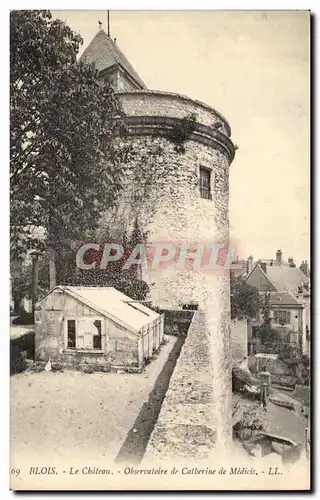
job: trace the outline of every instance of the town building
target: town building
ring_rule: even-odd
[[[246,277],[253,268],[253,258],[254,257],[250,256],[246,259],[240,259],[237,256],[237,259],[231,263],[230,276],[232,278],[240,278],[245,279]]]
[[[263,298],[267,292],[269,295],[269,302],[272,321],[272,327],[278,330],[279,334],[284,342],[292,343],[296,345],[299,353],[310,354],[310,330],[311,326],[310,301],[310,279],[297,267],[292,257],[288,258],[288,262],[284,262],[282,258],[282,253],[279,249],[276,254],[276,259],[259,259],[246,278],[246,282],[250,285],[255,286],[259,291]],[[253,336],[254,334],[254,325],[260,325],[263,318],[259,317],[253,324]]]
[[[303,260],[301,266],[300,264],[300,269],[309,279],[310,275],[310,270],[307,260]]]
[[[35,315],[35,360],[46,363],[49,359],[66,367],[86,366],[96,370],[107,371],[112,368],[125,369],[133,371],[139,371],[147,360],[158,350],[163,336],[163,316],[118,291],[112,287],[85,287],[57,286],[37,304]]]

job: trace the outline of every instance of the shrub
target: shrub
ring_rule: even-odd
[[[34,373],[38,373],[42,371],[44,371],[44,364],[40,362],[36,362],[27,367],[27,372]]]
[[[111,372],[112,368],[112,365],[109,363],[107,363],[103,365],[98,365],[95,367],[95,371],[98,372],[107,373]]]
[[[268,431],[269,424],[265,420],[265,415],[260,403],[253,403],[249,408],[244,411],[242,421],[238,422],[234,428],[236,434],[239,439],[247,439],[251,438],[254,433],[259,433],[263,431],[265,432]]]
[[[232,277],[230,281],[231,307],[231,319],[237,319],[241,320],[245,318],[254,318],[258,315],[261,305],[259,292],[255,287],[248,284],[241,278],[236,278]]]
[[[30,325],[34,324],[34,318],[33,313],[22,312],[18,317],[12,320],[12,324],[15,325]]]
[[[27,366],[26,362],[25,357],[19,349],[15,346],[11,346],[10,353],[10,375],[21,373],[26,370]]]
[[[78,366],[78,370],[82,372],[87,374],[91,374],[94,373],[94,369],[90,365],[84,364],[85,365],[80,365]]]
[[[24,371],[27,367],[26,358],[34,359],[34,335],[35,335],[33,331],[30,331],[18,338],[12,339],[10,341],[10,374],[20,373]]]
[[[161,345],[165,345],[169,342],[169,338],[165,335],[163,337],[162,336]]]
[[[249,372],[239,367],[233,367],[232,370],[232,388],[233,392],[241,392],[245,386],[255,386],[259,388],[260,390],[261,383],[260,379],[254,376]]]
[[[56,362],[52,362],[51,364],[51,368],[53,372],[63,372],[64,367],[62,363]]]
[[[168,326],[167,330],[170,335],[177,336],[179,335],[179,330],[178,326],[174,324],[175,325]]]

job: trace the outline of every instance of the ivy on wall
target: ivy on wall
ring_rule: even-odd
[[[123,135],[115,146],[121,161],[125,166],[124,173],[122,179],[122,187],[115,207],[104,214],[100,226],[100,232],[106,232],[108,228],[112,226],[112,237],[120,238],[132,228],[132,223],[138,216],[142,231],[145,225],[153,219],[159,199],[163,194],[164,187],[170,189],[170,183],[174,183],[176,178],[178,157],[175,161],[166,161],[171,148],[182,155],[185,151],[185,143],[191,136],[196,127],[197,120],[195,114],[189,114],[175,125],[167,136],[140,137],[134,140],[129,136]],[[189,183],[197,183],[196,173],[190,172]],[[165,140],[171,143],[173,147],[166,144]],[[143,221],[140,214],[144,214]]]
[[[172,128],[169,134],[168,139],[174,144],[176,152],[181,153],[185,153],[185,148],[184,144],[190,137],[195,130],[197,121],[195,113],[191,113],[191,114],[184,118]]]

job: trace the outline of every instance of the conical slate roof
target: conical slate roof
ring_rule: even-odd
[[[135,70],[113,40],[106,33],[103,29],[100,29],[90,43],[81,56],[80,60],[95,64],[97,70],[102,71],[108,69],[108,68],[117,64],[121,66],[135,81],[143,90],[147,88]]]

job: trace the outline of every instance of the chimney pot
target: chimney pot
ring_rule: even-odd
[[[249,274],[253,269],[253,259],[252,255],[250,255],[247,260],[247,273]]]
[[[292,267],[296,267],[295,263],[294,262],[293,257],[289,257],[288,262],[291,268]]]
[[[264,262],[260,263],[260,266],[262,270],[263,270],[266,275],[267,271],[267,266],[265,262],[263,263]]]
[[[281,250],[277,250],[276,254],[276,258],[277,264],[281,264],[282,262],[282,252]]]

